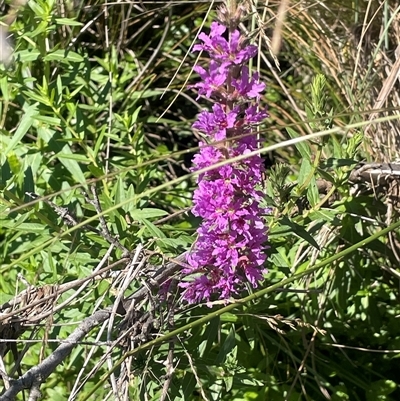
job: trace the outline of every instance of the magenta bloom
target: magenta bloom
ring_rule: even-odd
[[[209,71],[206,70],[200,66],[195,66],[193,70],[199,74],[202,81],[192,86],[198,89],[198,95],[197,99],[202,95],[204,95],[210,99],[211,95],[218,91],[221,86],[225,84],[227,77],[228,69],[224,66],[220,66],[216,61],[211,61]]]
[[[241,74],[239,78],[233,80],[232,84],[240,95],[244,97],[251,98],[255,98],[259,97],[261,92],[265,89],[265,83],[258,83],[258,74],[256,73],[253,74],[253,77],[249,77],[249,71],[247,66],[242,66]]]
[[[228,41],[222,36],[225,32],[227,28],[217,22],[212,22],[211,29],[209,36],[204,33],[200,33],[199,37],[203,42],[203,44],[195,45],[192,50],[196,51],[203,50],[208,52],[211,58],[221,63],[221,65],[242,64],[254,57],[257,53],[257,47],[253,45],[243,46],[243,42],[241,39],[240,31],[236,30],[230,34],[230,40]]]
[[[203,219],[197,231],[198,237],[187,260],[189,266],[182,271],[188,275],[188,279],[180,284],[184,291],[184,299],[193,303],[211,299],[216,297],[225,300],[242,290],[247,281],[254,287],[263,279],[267,233],[264,217],[268,211],[260,205],[263,195],[262,190],[263,163],[260,155],[255,155],[238,162],[233,162],[200,174],[197,179],[198,186],[193,197],[193,214]],[[214,21],[209,34],[201,33],[198,38],[204,43],[193,46],[195,51],[207,51],[211,60],[208,69],[198,66],[194,69],[199,75],[202,81],[192,86],[198,90],[199,97],[204,96],[214,101],[211,111],[202,111],[192,126],[206,136],[207,143],[200,143],[200,151],[193,160],[195,171],[238,156],[247,154],[257,149],[259,144],[253,127],[267,117],[267,111],[258,109],[261,92],[265,89],[265,84],[259,82],[258,74],[251,75],[248,68],[244,64],[257,53],[257,46],[246,45],[239,31],[234,28],[230,33],[225,26]]]

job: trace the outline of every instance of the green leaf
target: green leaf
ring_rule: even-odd
[[[77,53],[69,50],[55,50],[57,51],[48,54],[44,57],[44,61],[57,61],[71,63],[69,62],[75,63],[79,63],[84,61],[83,57]]]
[[[23,94],[29,99],[38,102],[47,106],[51,107],[51,104],[48,98],[46,97],[41,93],[37,93],[33,91],[29,90],[30,91],[26,90],[28,91],[23,91]]]
[[[295,144],[296,147],[303,158],[309,161],[311,161],[311,149],[308,143],[304,141]],[[291,128],[290,127],[286,127],[286,129],[290,137],[294,139],[299,137],[298,133]]]
[[[25,193],[29,192],[35,192],[35,185],[33,173],[32,168],[29,164],[24,171],[23,184],[23,192],[25,199],[26,202],[28,202],[32,199]]]
[[[81,154],[63,153],[59,153],[55,156],[58,158],[62,158],[65,159],[74,160],[85,163],[90,163],[90,161],[85,155]]]
[[[146,227],[150,234],[153,239],[160,238],[165,238],[165,234],[157,227],[152,223],[146,219],[142,219],[141,221]]]
[[[226,391],[229,392],[230,392],[233,386],[233,381],[234,377],[232,376],[227,376],[229,377],[224,377],[223,380],[225,384]]]
[[[16,51],[15,54],[15,59],[18,61],[23,63],[35,61],[39,58],[40,54],[40,51],[35,49],[28,49],[26,50]]]
[[[6,155],[15,148],[17,144],[19,144],[22,139],[26,133],[31,127],[34,121],[34,117],[37,112],[37,105],[32,105],[25,108],[21,121],[17,129],[7,147],[4,152]]]
[[[331,223],[337,220],[337,215],[340,211],[333,209],[322,209],[315,211],[311,211],[308,215],[308,217],[312,220],[317,220],[321,219],[322,221],[331,222]]]
[[[331,141],[333,145],[333,153],[335,158],[339,159],[344,158],[345,154],[346,154],[345,150],[342,146],[342,145],[338,140],[336,136],[332,135],[331,137]]]
[[[6,221],[2,222],[2,227],[6,227],[13,230],[18,231],[29,233],[48,233],[48,230],[45,230],[43,224],[39,223],[24,223],[18,224],[18,222],[12,221]]]
[[[92,164],[91,163],[88,167],[88,168],[93,175],[97,178],[105,175],[104,171],[99,167],[95,166]]]
[[[279,251],[281,252],[275,253],[273,254],[269,257],[271,262],[279,268],[286,268],[285,271],[285,275],[288,271],[286,269],[291,267],[292,264],[291,263],[287,258],[284,251],[282,250]],[[283,256],[282,254],[283,252]]]
[[[71,174],[72,177],[78,182],[82,184],[86,184],[86,179],[84,175],[78,162],[69,158],[72,154],[72,152],[69,147],[68,145],[64,146],[61,153],[56,155],[56,156],[59,160],[66,168]]]
[[[56,18],[55,20],[58,25],[76,26],[83,26],[84,24],[80,22],[75,20],[76,19],[64,18]]]
[[[122,177],[118,177],[116,184],[113,191],[115,194],[114,196],[115,204],[123,203],[124,202],[126,198],[125,196],[124,183]],[[127,205],[125,205],[121,208],[126,212],[128,212],[128,210]]]
[[[311,179],[307,189],[307,198],[309,202],[312,207],[318,204],[320,200],[319,192],[318,189],[315,177],[314,175]]]
[[[9,92],[8,77],[6,76],[4,76],[0,78],[0,90],[3,97],[2,101],[6,103],[10,102],[9,101]]]
[[[347,166],[353,166],[357,164],[358,162],[352,159],[344,159],[330,158],[321,164],[321,168],[325,169],[332,168],[337,168]]]
[[[28,4],[28,6],[32,9],[36,16],[45,16],[45,11],[43,7],[41,6],[39,2],[29,1]]]
[[[37,115],[33,118],[36,120],[47,124],[51,126],[58,126],[61,124],[61,120],[59,118],[55,117],[41,115]]]
[[[332,175],[321,168],[317,168],[318,173],[322,176],[322,178],[334,184],[336,182],[334,177]]]
[[[228,355],[233,349],[235,347],[236,341],[235,337],[236,333],[235,332],[234,325],[232,325],[228,335],[221,347],[219,353],[216,358],[215,363],[217,365],[219,365],[223,363]]]
[[[202,336],[202,340],[198,348],[199,354],[201,358],[205,357],[210,350],[211,350],[214,345],[215,340],[216,342],[217,336],[219,331],[220,321],[219,317],[215,317],[217,318],[212,319],[207,326],[205,332]]]
[[[134,92],[130,94],[131,99],[142,99],[152,97],[159,96],[163,94],[163,91],[157,90],[146,90],[144,91],[140,91]],[[155,117],[151,120],[153,121],[157,121]],[[151,122],[150,120],[149,118],[149,122]]]
[[[276,224],[270,228],[269,235],[268,233],[269,238],[276,238],[283,237],[287,235],[292,234],[292,227],[291,227],[287,225],[281,224],[282,222],[278,223],[280,224]]]
[[[22,167],[21,163],[18,157],[14,152],[10,151],[9,150],[6,155],[9,166],[14,175],[17,175],[21,173]]]
[[[143,106],[138,106],[140,107],[136,108],[132,115],[130,119],[131,126],[133,127],[137,122],[138,117],[141,109],[142,107]]]
[[[157,241],[157,243],[160,247],[165,248],[169,248],[172,250],[176,250],[179,248],[183,248],[187,246],[188,242],[179,237],[180,238],[164,238]]]
[[[27,240],[24,241],[18,246],[10,252],[10,255],[24,254],[28,252],[28,251],[32,251],[37,245],[39,249],[39,247],[48,240],[52,238],[52,236],[48,235],[47,230],[46,231],[42,230],[42,232],[37,237],[32,240],[27,241]],[[54,252],[54,247],[53,250]]]
[[[131,217],[136,220],[138,221],[142,221],[142,220],[151,218],[164,216],[168,214],[166,211],[158,209],[145,208],[143,209],[136,209],[130,212]]]
[[[298,178],[298,182],[299,188],[306,187],[308,187],[309,183],[310,177],[313,171],[313,167],[309,159],[303,159],[301,165]]]
[[[11,170],[8,160],[6,159],[4,163],[1,165],[0,172],[0,190],[4,190],[6,188],[6,184],[10,185],[13,180],[15,176]]]
[[[33,31],[25,33],[25,35],[33,39],[42,34],[47,33],[45,32],[51,29],[47,20],[40,22]],[[33,3],[32,1],[29,3]]]
[[[294,234],[303,239],[314,247],[319,250],[320,249],[316,241],[315,240],[303,227],[296,223],[292,221],[287,217],[286,216],[281,219],[282,224],[289,226]]]
[[[239,318],[237,315],[229,312],[225,312],[227,313],[223,313],[220,317],[221,322],[234,323],[238,322]],[[217,330],[219,326],[217,324]],[[216,333],[217,335],[217,332]]]
[[[193,400],[193,391],[195,390],[196,382],[195,376],[191,372],[187,371],[186,371],[182,380],[181,386],[183,394],[184,400],[186,401]]]

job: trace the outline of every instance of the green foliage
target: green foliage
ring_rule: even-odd
[[[132,346],[107,347],[107,329],[94,328],[40,387],[45,400],[67,400],[81,383],[74,400],[97,400],[109,397],[111,372],[118,376],[128,364],[130,371],[124,378],[127,399],[160,400],[168,391],[167,400],[293,401],[298,400],[397,400],[400,382],[396,374],[400,344],[398,289],[398,255],[392,244],[399,240],[398,217],[387,221],[387,200],[354,187],[348,178],[357,164],[368,157],[362,122],[366,120],[368,82],[357,75],[357,96],[349,93],[351,65],[348,59],[340,61],[341,75],[313,49],[307,28],[314,11],[310,9],[307,20],[299,12],[288,19],[280,63],[285,74],[274,76],[260,63],[261,77],[271,80],[264,100],[269,101],[271,118],[261,127],[260,135],[267,138],[266,148],[319,131],[321,136],[275,149],[265,185],[266,202],[271,208],[266,280],[260,287],[240,295],[239,301],[189,307],[180,301],[178,289],[164,302],[158,292],[142,308],[157,315],[150,335]],[[60,286],[82,279],[82,291],[72,288],[59,295],[53,315],[35,323],[19,336],[18,352],[22,352],[23,372],[40,363],[87,317],[113,304],[120,295],[122,280],[107,276],[86,280],[98,266],[107,267],[143,246],[145,259],[156,267],[190,249],[198,222],[189,212],[195,179],[190,174],[190,158],[198,142],[190,129],[195,114],[202,108],[184,86],[196,59],[189,49],[206,13],[205,4],[151,6],[144,11],[127,4],[78,3],[36,0],[26,3],[9,29],[14,39],[14,61],[8,66],[0,66],[0,306],[26,288]],[[126,296],[149,284],[141,275],[125,288]],[[116,339],[122,317],[117,313],[109,334]],[[102,218],[119,246],[109,244]],[[4,358],[8,373],[15,358],[11,351]],[[297,72],[290,67],[300,59]],[[295,41],[291,30],[304,40]],[[277,79],[287,90],[285,97]],[[336,127],[335,133],[321,134]],[[69,306],[57,309],[65,301]]]

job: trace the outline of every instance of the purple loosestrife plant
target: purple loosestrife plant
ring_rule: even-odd
[[[197,229],[198,237],[188,257],[188,266],[183,272],[191,277],[179,285],[185,289],[184,298],[192,304],[204,300],[210,301],[214,293],[224,301],[242,289],[245,282],[250,282],[254,288],[263,277],[266,256],[264,250],[267,237],[267,229],[263,217],[268,211],[260,205],[264,194],[260,191],[262,187],[263,162],[259,154],[242,160],[230,163],[200,174],[197,179],[198,187],[195,191],[193,201],[193,214],[202,218],[202,225]],[[250,75],[249,70],[244,64],[257,54],[257,46],[247,44],[237,28],[240,17],[223,24],[213,21],[209,35],[202,33],[198,36],[202,43],[194,46],[194,51],[206,51],[211,59],[208,70],[200,66],[194,68],[201,78],[200,82],[192,86],[198,90],[199,97],[204,96],[213,101],[212,111],[201,111],[193,127],[201,132],[205,138],[205,142],[200,142],[200,151],[193,159],[194,166],[193,171],[214,165],[216,163],[249,153],[257,149],[258,145],[257,135],[253,130],[253,126],[267,117],[266,111],[256,108],[265,85],[259,82],[257,73]],[[220,9],[220,19],[228,21],[229,11]]]

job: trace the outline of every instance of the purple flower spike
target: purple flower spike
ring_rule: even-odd
[[[233,80],[232,84],[241,96],[246,96],[249,98],[259,98],[261,93],[265,88],[265,83],[257,83],[258,79],[258,73],[253,74],[253,77],[249,77],[249,71],[246,65],[242,67],[241,75],[239,79]]]
[[[231,35],[229,43],[222,35],[226,32],[226,27],[216,22],[212,22],[209,37],[204,33],[199,34],[199,39],[203,41],[203,44],[195,45],[193,48],[194,51],[198,51],[202,50],[208,52],[211,58],[221,63],[221,65],[242,64],[254,57],[257,53],[257,47],[253,45],[242,46],[243,41],[239,31],[235,30]]]
[[[206,71],[205,69],[200,66],[195,66],[193,70],[199,74],[202,81],[192,86],[198,89],[198,95],[197,99],[199,99],[201,95],[203,95],[210,98],[214,92],[218,92],[219,88],[225,84],[227,77],[228,72],[226,68],[211,60],[210,66],[210,70]]]
[[[203,219],[197,231],[198,236],[187,259],[188,265],[182,272],[188,276],[180,285],[184,291],[184,297],[188,302],[195,303],[216,298],[224,300],[239,293],[247,282],[256,287],[265,273],[267,230],[264,217],[269,211],[261,206],[264,167],[260,155],[253,155],[243,160],[224,165],[199,174],[197,180],[198,186],[193,197],[193,214]],[[205,136],[207,143],[200,143],[200,150],[193,160],[193,171],[205,168],[241,155],[245,155],[255,151],[260,144],[252,127],[268,116],[266,111],[257,107],[266,84],[259,82],[258,74],[251,75],[248,68],[243,64],[256,55],[258,47],[246,44],[238,30],[234,28],[227,29],[224,25],[213,21],[209,35],[202,33],[198,36],[202,43],[194,46],[195,51],[207,51],[211,59],[208,69],[198,66],[193,69],[199,74],[201,81],[191,87],[197,88],[199,97],[203,95],[214,100],[212,111],[202,111],[193,126]]]

